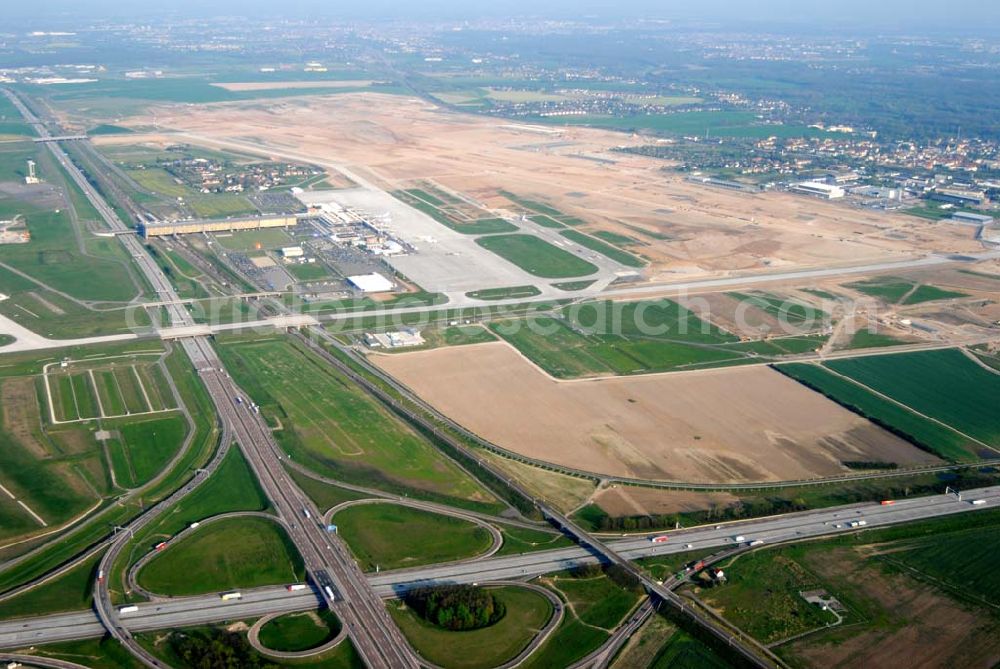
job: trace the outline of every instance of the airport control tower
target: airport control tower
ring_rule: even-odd
[[[30,185],[40,183],[41,181],[36,174],[36,163],[32,160],[27,160],[28,173],[25,179],[25,183]]]

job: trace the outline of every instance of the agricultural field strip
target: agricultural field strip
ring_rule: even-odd
[[[1000,502],[1000,488],[995,486],[965,491],[966,499],[987,499],[985,506],[973,506],[952,496],[936,495],[900,501],[893,505],[851,505],[816,511],[799,512],[779,517],[724,523],[718,531],[711,525],[683,530],[664,544],[654,545],[644,536],[615,541],[612,545],[628,559],[684,552],[686,542],[695,543],[697,551],[732,544],[732,536],[737,532],[766,539],[768,545],[815,536],[834,536],[856,531],[846,527],[834,528],[832,523],[843,523],[852,518],[865,518],[869,528],[897,525],[924,519],[995,508]],[[557,571],[595,559],[582,548],[572,547],[438,567],[432,566],[382,573],[368,577],[377,593],[387,598],[398,596],[398,584],[420,584],[436,579],[467,583],[518,578],[529,572],[533,575]],[[316,594],[308,590],[301,593],[289,593],[284,586],[246,590],[240,604],[220,604],[217,594],[179,598],[164,602],[139,604],[140,611],[128,626],[135,630],[157,629],[177,625],[197,614],[199,621],[231,619],[237,610],[243,615],[255,612],[304,610],[316,607]],[[16,647],[51,630],[55,640],[98,636],[104,632],[93,612],[88,610],[0,622],[0,646]]]
[[[915,409],[892,397],[872,388],[857,380],[834,370],[827,366],[820,363],[814,363],[819,365],[827,372],[855,385],[876,396],[900,407],[923,419],[934,423],[949,430],[986,448],[1000,453],[1000,449],[990,445],[938,419],[934,418]]]
[[[30,515],[43,527],[48,527],[46,521],[21,500],[11,493],[7,488],[0,484],[0,490],[4,493],[13,501],[26,511]]]
[[[49,372],[50,367],[62,364],[57,362],[45,364],[42,372],[47,400],[50,420],[53,425],[67,424],[86,421],[96,417],[107,418],[130,417],[173,412],[179,410],[175,407],[155,408],[145,384],[135,365],[129,365],[145,406],[144,410],[110,414],[105,410],[93,368],[86,369],[91,384],[90,391],[97,404],[99,416],[81,416],[75,385],[71,386],[77,418],[61,420],[56,417],[55,405],[50,377],[63,378],[64,374]],[[152,355],[161,356],[163,352],[149,353],[139,352],[132,354],[74,361],[69,361],[70,365],[77,363],[91,363],[119,358],[133,358],[139,355]],[[116,389],[123,406],[128,406],[128,398],[122,389],[118,377],[112,374]]]

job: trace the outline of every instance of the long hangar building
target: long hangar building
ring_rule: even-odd
[[[159,221],[151,223],[142,223],[139,227],[140,234],[145,238],[183,234],[214,232],[229,232],[279,227],[294,227],[298,222],[299,217],[295,215],[275,215],[271,216],[240,217],[228,219],[168,221]]]

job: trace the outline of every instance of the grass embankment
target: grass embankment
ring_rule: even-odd
[[[524,588],[504,587],[493,590],[495,595],[506,607],[506,614],[496,623],[483,629],[455,632],[446,630],[424,620],[400,603],[395,601],[389,605],[390,612],[406,637],[420,654],[429,661],[449,669],[484,669],[498,666],[513,658],[529,644],[538,630],[545,625],[553,613],[551,603],[543,596]]]
[[[347,542],[363,570],[375,571],[376,567],[386,570],[430,564],[473,557],[486,551],[491,546],[491,536],[487,530],[469,521],[416,509],[385,503],[376,503],[350,507],[337,513],[332,520],[338,527],[338,533]]]

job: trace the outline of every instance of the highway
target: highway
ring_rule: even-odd
[[[937,495],[901,500],[887,506],[876,503],[857,504],[668,532],[668,540],[661,544],[653,544],[646,534],[607,542],[618,554],[630,560],[646,557],[703,550],[707,554],[735,546],[734,536],[743,536],[747,542],[761,540],[765,545],[856,532],[862,528],[850,528],[847,523],[865,521],[866,530],[960,513],[1000,508],[1000,486],[963,491],[961,501],[954,495]],[[599,561],[591,551],[576,546],[567,548],[491,558],[473,562],[438,565],[366,575],[372,589],[382,597],[395,597],[411,588],[444,583],[480,583],[520,580]],[[133,632],[247,618],[274,611],[291,611],[315,608],[320,604],[320,595],[314,590],[289,592],[283,585],[244,591],[242,600],[224,602],[215,594],[138,604],[139,611],[122,617],[120,622]],[[0,647],[15,648],[32,644],[102,635],[105,630],[92,610],[0,621]],[[975,499],[987,500],[983,505],[970,504]]]
[[[886,507],[831,510],[752,521],[737,527],[700,528],[674,533],[668,542],[653,545],[645,538],[606,543],[587,533],[559,512],[533,499],[547,518],[581,546],[557,551],[434,566],[405,572],[384,573],[370,579],[360,572],[347,546],[335,535],[327,532],[320,513],[289,476],[270,430],[244,393],[226,373],[207,336],[211,329],[195,325],[165,274],[134,235],[117,235],[169,314],[170,325],[197,370],[214,403],[223,426],[224,441],[212,465],[217,465],[232,439],[236,441],[304,561],[313,589],[303,594],[280,590],[249,593],[241,600],[223,603],[219,598],[186,598],[141,605],[140,610],[122,617],[115,609],[104,577],[95,582],[95,609],[100,630],[106,629],[148,667],[167,667],[134,640],[133,631],[206,622],[237,613],[242,617],[285,609],[275,606],[326,604],[337,614],[366,665],[379,668],[418,667],[420,662],[378,598],[398,594],[410,588],[431,583],[497,581],[524,578],[590,561],[613,562],[632,572],[654,596],[679,608],[759,667],[782,663],[754,640],[734,634],[689,606],[670,589],[633,566],[630,561],[641,556],[735,545],[734,531],[767,544],[853,530],[848,522],[863,518],[869,527],[973,509],[968,501],[939,497],[910,500]],[[852,267],[813,269],[771,274],[607,290],[604,295],[624,295],[647,292],[711,290],[726,286],[829,276],[970,261],[972,257],[934,256],[900,262]],[[13,93],[4,91],[113,231],[125,233],[128,229],[45,127]],[[82,634],[95,620],[50,616],[34,620],[0,624],[0,645],[45,642]],[[108,574],[132,533],[143,528],[207,477],[197,478],[134,520],[101,560],[100,574]],[[996,506],[997,489],[986,489],[976,494]],[[525,497],[531,497],[503,474],[480,462]],[[289,327],[315,325],[300,319],[287,321]],[[418,307],[411,311],[432,311],[441,307]],[[284,321],[264,321],[273,327]],[[21,625],[6,632],[8,624]],[[977,257],[996,257],[994,252]]]
[[[328,534],[317,510],[289,476],[280,461],[280,451],[263,419],[243,399],[246,395],[226,373],[208,338],[203,336],[191,336],[179,340],[199,374],[214,403],[225,433],[235,439],[304,560],[309,578],[316,586],[323,602],[334,610],[366,665],[375,669],[419,667],[418,659],[355,563],[349,550],[338,537]],[[195,325],[168,279],[135,235],[117,235],[160,300],[165,302],[173,327],[191,327]],[[146,665],[159,668],[167,666],[135,642],[112,603],[107,580],[99,577],[95,584],[95,609],[102,626]],[[47,141],[46,145],[113,231],[124,231],[128,228],[65,153],[57,141]],[[51,138],[49,131],[11,90],[4,89],[4,93],[42,138]],[[107,574],[132,532],[126,532],[103,557],[99,574]],[[165,509],[167,499],[130,523],[128,530],[139,530]],[[191,490],[182,488],[169,499],[173,503]],[[230,439],[228,435],[222,446],[227,446]]]

